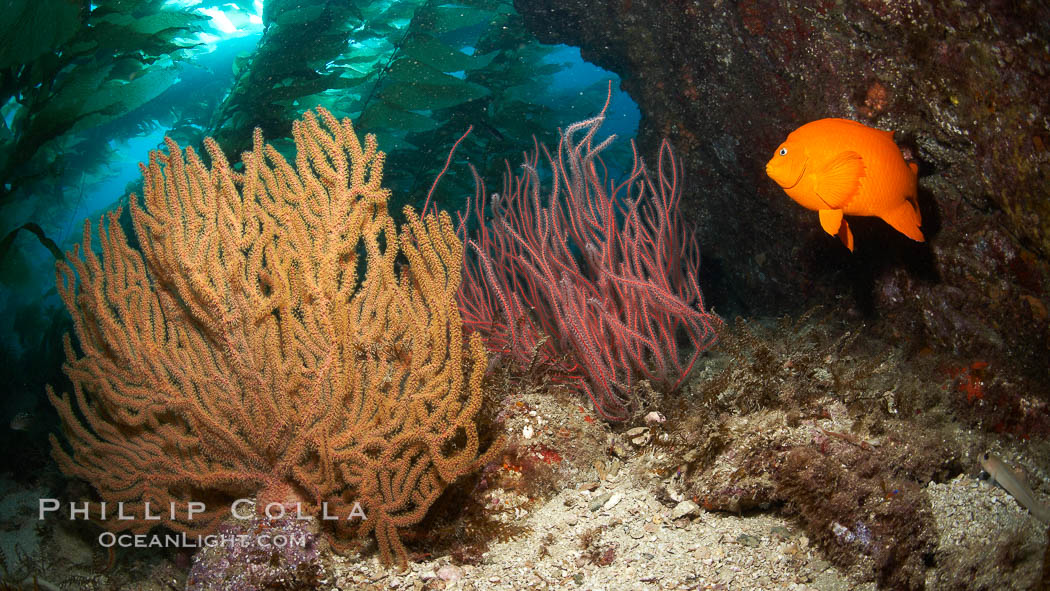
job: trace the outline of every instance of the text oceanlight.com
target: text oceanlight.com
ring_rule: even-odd
[[[117,534],[110,532],[104,532],[97,538],[102,547],[141,548],[152,548],[163,547],[167,548],[236,547],[248,547],[253,546],[263,549],[290,547],[306,547],[311,537],[306,534],[262,534],[258,535],[236,534],[219,534],[191,536],[184,534]]]

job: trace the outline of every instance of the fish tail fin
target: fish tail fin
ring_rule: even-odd
[[[899,232],[912,239],[919,242],[925,242],[924,236],[919,228],[921,224],[921,217],[916,203],[910,199],[906,199],[896,207],[884,213],[879,216]]]

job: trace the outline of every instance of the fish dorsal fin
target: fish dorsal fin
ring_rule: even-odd
[[[842,208],[855,196],[859,189],[861,179],[865,174],[865,168],[862,157],[854,151],[844,151],[831,158],[823,168],[817,172],[814,189],[820,199],[832,209]]]

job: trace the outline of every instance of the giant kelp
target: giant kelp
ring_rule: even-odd
[[[53,301],[39,284],[49,265],[61,257],[62,227],[69,229],[84,192],[85,181],[112,160],[112,143],[134,132],[150,116],[140,108],[164,91],[176,75],[175,67],[192,42],[187,40],[203,23],[203,16],[158,0],[139,1],[98,0],[88,3],[67,0],[13,0],[4,4],[4,18],[0,20],[0,296],[3,304],[4,333],[8,336],[0,345],[0,356],[14,373],[4,376],[2,413],[6,420],[25,412],[32,419],[24,430],[4,430],[0,443],[12,448],[37,449],[43,443],[41,424],[49,416],[40,394],[46,381],[53,378],[59,366],[54,331],[60,323]],[[13,454],[7,468],[17,468],[17,473],[36,476],[36,468],[46,463],[39,453]],[[125,117],[133,132],[107,133],[98,142],[84,142],[84,137]]]
[[[81,5],[61,0],[14,0],[7,9],[8,15],[0,24],[0,103],[4,104],[5,125],[0,136],[0,200],[6,202],[19,187],[34,179],[60,174],[68,162],[61,156],[74,142],[70,134],[120,117],[151,100],[169,86],[175,77],[174,63],[190,43],[185,38],[199,27],[204,17],[189,10],[168,5],[162,0],[152,0],[132,3],[110,0]]]
[[[252,125],[259,125],[271,135],[283,135],[288,121],[294,119],[303,104],[321,104],[335,113],[351,116],[389,148],[391,167],[388,182],[398,193],[422,200],[422,190],[433,180],[449,146],[472,124],[476,130],[463,149],[480,155],[482,172],[495,174],[505,159],[516,159],[521,145],[529,145],[534,129],[557,129],[550,109],[524,99],[544,93],[547,77],[561,69],[560,65],[543,62],[552,50],[537,43],[525,30],[509,0],[370,2],[297,1],[275,0],[267,3],[263,17],[265,32],[256,51],[240,65],[236,83],[210,124],[211,133],[234,153],[248,145]],[[473,183],[466,169],[453,170],[443,183],[443,194],[471,194]],[[601,105],[597,89],[592,104]]]

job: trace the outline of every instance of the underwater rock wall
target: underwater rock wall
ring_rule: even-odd
[[[1050,231],[1048,103],[1050,99],[1050,7],[1044,3],[920,2],[747,1],[519,0],[515,3],[531,30],[544,42],[578,45],[584,58],[617,73],[642,112],[641,152],[651,152],[661,137],[670,137],[686,168],[685,206],[701,222],[706,274],[701,283],[719,311],[746,314],[782,311],[820,301],[859,314],[877,314],[887,332],[974,359],[1003,359],[1034,377],[1045,377],[1048,334]],[[858,249],[853,255],[821,230],[815,213],[796,206],[762,170],[778,143],[792,130],[809,121],[829,116],[851,118],[895,133],[899,145],[920,167],[920,201],[927,244],[913,243],[876,219],[852,218]]]

